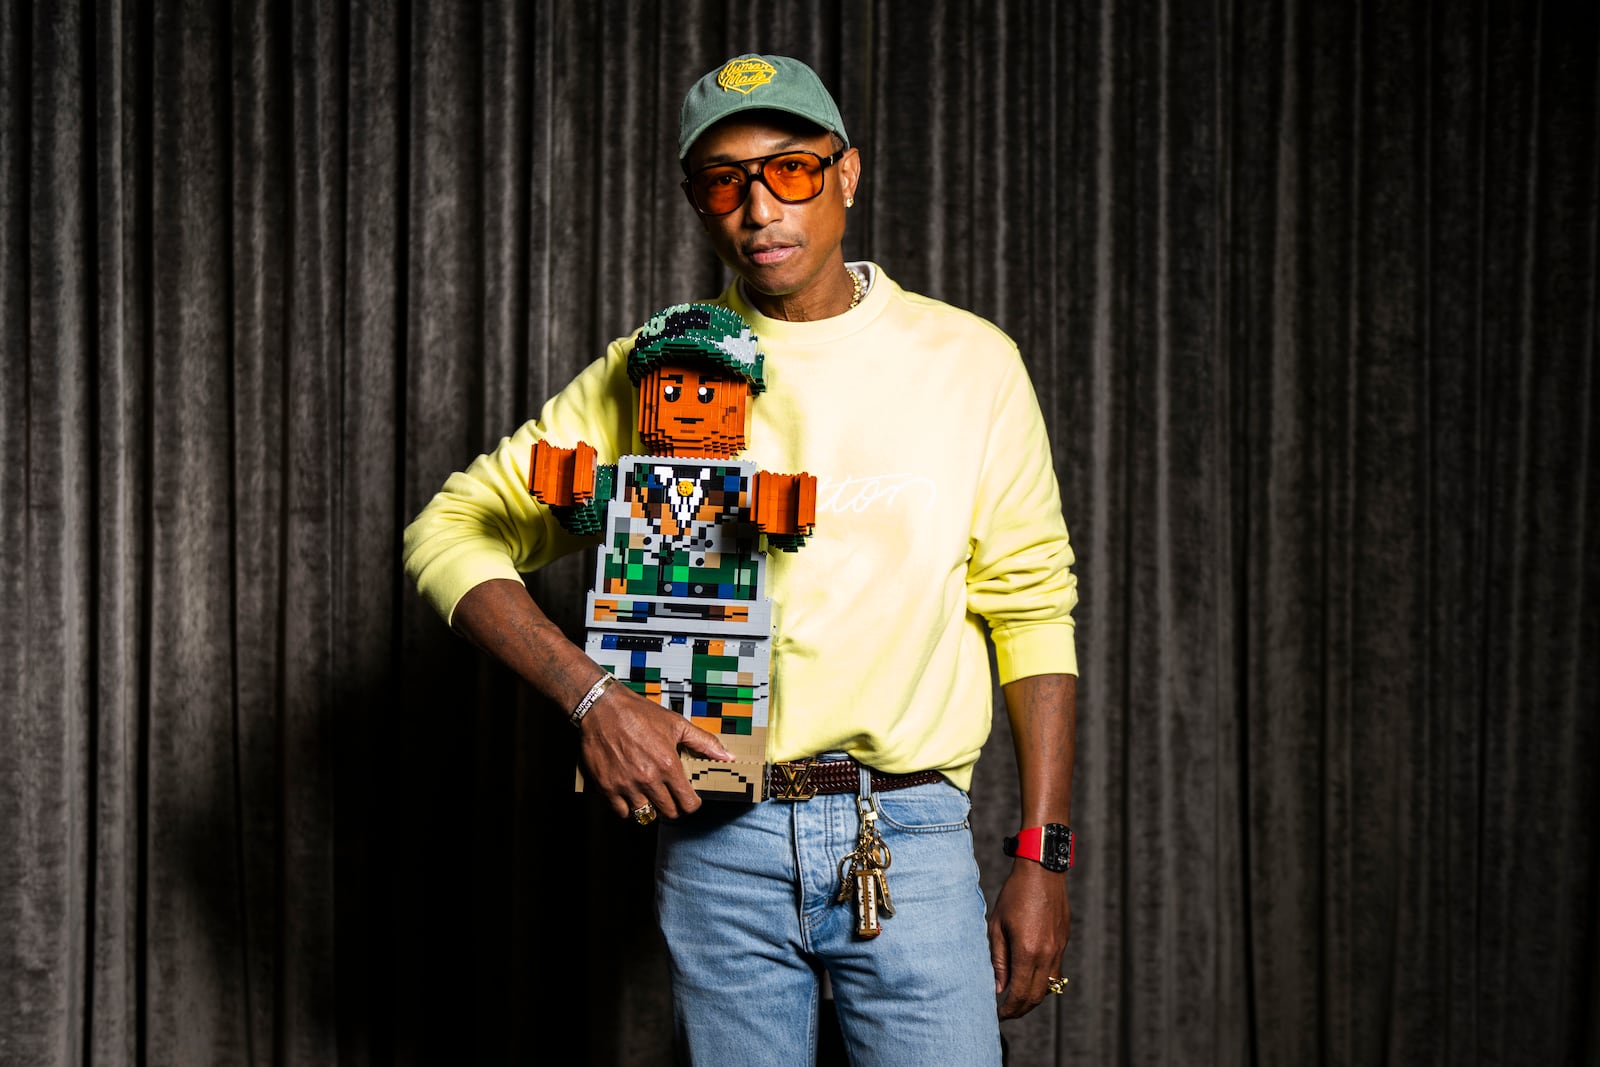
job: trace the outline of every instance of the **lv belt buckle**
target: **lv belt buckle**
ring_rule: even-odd
[[[772,799],[783,801],[806,801],[815,796],[817,791],[811,780],[813,761],[810,757],[802,760],[780,762],[773,765],[779,772],[781,779],[778,791]]]

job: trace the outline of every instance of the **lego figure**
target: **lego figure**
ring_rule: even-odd
[[[731,764],[683,754],[684,768],[697,792],[708,798],[760,801],[765,797],[771,626],[770,603],[766,596],[766,551],[800,549],[815,523],[816,479],[809,474],[772,474],[734,457],[745,447],[748,403],[764,390],[763,356],[751,329],[735,311],[712,304],[682,304],[661,310],[640,330],[627,363],[628,377],[638,388],[638,431],[650,455],[622,456],[615,466],[597,464],[595,449],[580,441],[568,449],[540,440],[533,448],[529,489],[571,533],[602,536],[586,610],[586,653],[621,682],[715,734],[735,757]]]

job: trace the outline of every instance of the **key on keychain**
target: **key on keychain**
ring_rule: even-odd
[[[857,921],[856,932],[861,938],[877,937],[882,931],[879,915],[893,916],[894,910],[885,873],[891,862],[889,849],[876,830],[877,811],[858,801],[861,817],[861,832],[855,850],[840,861],[840,890],[834,902],[842,902],[853,895]]]

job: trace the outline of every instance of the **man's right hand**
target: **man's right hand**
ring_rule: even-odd
[[[580,723],[580,758],[588,779],[622,818],[649,801],[668,818],[699,809],[700,798],[692,789],[678,757],[679,747],[709,759],[726,760],[734,758],[713,735],[691,724],[686,718],[616,683],[592,706]],[[565,713],[575,707],[598,676],[599,667],[542,612],[522,582],[493,578],[474,587],[456,605],[451,621],[454,629],[518,675]]]
[[[680,748],[712,760],[730,760],[735,757],[712,734],[690,723],[686,718],[620,685],[612,685],[585,715],[580,725],[580,755],[590,786],[605,795],[614,811],[623,818],[649,801],[660,815],[669,819],[698,810],[703,801],[692,788],[679,758]]]

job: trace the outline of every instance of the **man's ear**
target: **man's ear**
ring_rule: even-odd
[[[836,165],[840,175],[840,183],[841,191],[845,199],[850,199],[858,196],[861,167],[859,151],[854,147],[850,147]]]

